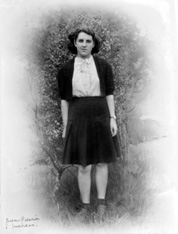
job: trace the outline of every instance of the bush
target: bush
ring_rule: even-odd
[[[57,80],[56,78],[58,70],[64,64],[73,56],[67,49],[67,37],[69,33],[82,25],[89,26],[93,28],[97,36],[102,43],[101,49],[98,55],[108,61],[111,65],[113,69],[115,85],[115,98],[117,119],[119,130],[119,136],[122,153],[122,160],[118,161],[115,166],[111,165],[110,176],[110,181],[108,189],[108,197],[111,207],[116,207],[122,204],[124,210],[130,213],[131,202],[133,210],[139,210],[139,206],[138,197],[142,197],[141,195],[143,183],[138,182],[141,180],[144,173],[145,164],[137,159],[135,163],[137,170],[133,171],[133,157],[128,155],[134,153],[130,151],[130,137],[128,125],[130,117],[134,115],[139,119],[139,114],[137,110],[137,106],[141,100],[146,97],[147,84],[150,78],[149,73],[150,60],[146,48],[148,48],[148,40],[142,36],[135,22],[122,12],[117,13],[109,10],[87,9],[76,9],[64,9],[60,11],[50,12],[50,15],[45,15],[41,27],[34,29],[34,39],[31,45],[32,57],[28,56],[31,72],[37,69],[37,75],[40,98],[40,101],[35,106],[35,121],[40,142],[42,149],[42,159],[44,163],[52,165],[52,171],[57,172],[58,181],[62,179],[60,186],[56,192],[56,200],[58,204],[69,204],[64,209],[70,209],[72,203],[70,199],[77,200],[79,197],[77,187],[71,192],[70,188],[75,176],[67,173],[68,169],[61,164],[63,142],[61,137],[62,133],[62,122],[60,108],[60,103]],[[65,189],[63,190],[61,183],[65,184]],[[95,193],[95,189],[93,189],[91,193]],[[63,193],[69,193],[71,197]],[[66,172],[68,176],[63,176]],[[65,198],[67,202],[63,202]]]

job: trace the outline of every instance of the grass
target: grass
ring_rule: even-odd
[[[150,204],[150,198],[151,194],[147,186],[149,170],[149,163],[147,158],[147,154],[142,146],[134,146],[130,145],[129,150],[127,157],[123,160],[119,157],[117,162],[109,165],[109,178],[107,192],[107,211],[106,215],[104,219],[104,225],[110,225],[126,219],[135,219],[145,214]],[[65,226],[73,226],[83,225],[83,217],[79,217],[78,214],[81,208],[80,196],[78,187],[77,178],[77,170],[75,167],[68,170],[66,170],[62,176],[59,187],[55,192],[54,200],[56,205],[58,209],[58,216],[53,218],[58,222],[61,223]],[[95,173],[95,169],[93,166],[92,175],[91,200],[91,207],[92,215],[88,219],[88,223],[87,223],[90,227],[103,225],[103,223],[99,222],[96,215],[97,195],[96,191],[96,187],[94,177]]]
[[[109,180],[107,192],[107,212],[103,222],[99,221],[95,213],[96,205],[96,188],[94,178],[95,170],[93,167],[92,176],[92,193],[91,197],[92,211],[92,216],[88,216],[88,222],[83,222],[83,218],[78,215],[80,208],[80,198],[77,180],[77,172],[76,168],[71,168],[71,171],[66,170],[63,174],[57,190],[54,189],[56,184],[56,179],[55,175],[51,173],[52,166],[39,165],[33,166],[34,172],[31,179],[28,178],[28,185],[34,189],[34,194],[38,194],[37,209],[40,219],[45,222],[47,228],[50,227],[54,230],[59,231],[63,228],[67,232],[77,233],[81,232],[86,233],[97,231],[101,233],[121,233],[125,234],[132,233],[152,233],[156,230],[163,230],[169,227],[171,231],[175,226],[172,210],[177,200],[177,194],[173,190],[177,184],[176,181],[169,181],[167,177],[173,169],[172,164],[173,156],[170,151],[172,144],[172,140],[165,137],[140,144],[136,146],[130,144],[128,153],[123,160],[119,158],[117,162],[109,165]],[[167,159],[169,155],[169,161]]]
[[[122,226],[125,224],[127,227],[129,219],[130,222],[143,217],[148,211],[151,201],[151,188],[149,185],[148,187],[150,171],[150,161],[148,152],[148,147],[144,147],[144,143],[136,146],[130,144],[128,153],[124,159],[118,158],[118,162],[109,164],[109,175],[107,193],[106,197],[107,203],[107,210],[104,222],[100,222],[97,218],[96,214],[97,196],[95,180],[95,167],[92,168],[91,205],[92,215],[88,219],[88,223],[83,223],[83,218],[77,215],[81,208],[80,196],[78,187],[77,176],[77,168],[71,167],[64,172],[60,181],[56,183],[56,179],[55,174],[50,172],[54,169],[50,166],[36,165],[38,168],[34,169],[33,177],[35,175],[34,184],[34,192],[40,201],[41,206],[40,208],[45,220],[57,226],[63,226],[67,228],[74,227],[87,227],[96,228],[98,227],[118,225]]]

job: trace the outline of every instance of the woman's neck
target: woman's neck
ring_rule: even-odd
[[[91,54],[87,56],[82,56],[78,55],[75,57],[78,57],[82,59],[87,59],[91,58],[92,55]]]

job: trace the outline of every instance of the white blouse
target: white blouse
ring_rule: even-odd
[[[78,57],[75,58],[74,67],[73,79],[72,80],[73,96],[81,97],[88,96],[100,96],[100,83],[93,56],[91,56],[87,59],[85,59]]]

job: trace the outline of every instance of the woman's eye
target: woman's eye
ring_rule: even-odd
[[[83,43],[84,41],[85,40],[79,39],[78,42]],[[86,40],[86,43],[92,43],[92,41],[90,40]]]

